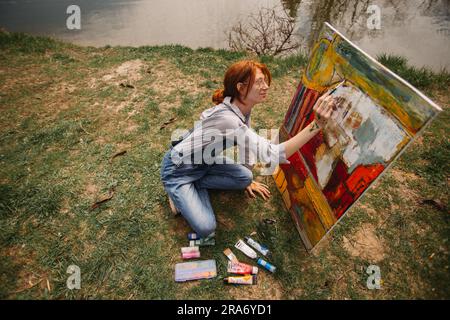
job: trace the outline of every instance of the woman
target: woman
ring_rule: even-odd
[[[288,163],[288,158],[315,135],[330,117],[335,105],[330,96],[322,96],[315,105],[316,118],[313,122],[292,138],[280,144],[274,144],[254,132],[250,127],[250,116],[252,108],[266,99],[271,82],[271,75],[266,65],[245,59],[230,66],[224,77],[224,88],[216,91],[212,97],[215,106],[201,113],[200,122],[179,141],[175,142],[163,158],[161,169],[161,179],[168,194],[172,211],[181,213],[195,232],[202,238],[213,236],[216,228],[216,220],[207,189],[246,190],[250,196],[255,197],[255,192],[260,194],[265,200],[271,195],[266,185],[254,181],[251,169],[253,163],[251,157],[265,163]],[[238,163],[216,152],[237,144],[242,163]]]

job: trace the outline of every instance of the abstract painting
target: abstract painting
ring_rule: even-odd
[[[290,164],[280,164],[273,174],[276,184],[300,234],[305,247],[310,250],[335,226],[338,221],[374,182],[392,163],[417,135],[441,110],[437,105],[407,82],[383,66],[348,40],[329,24],[325,23],[319,38],[313,48],[309,61],[280,130],[280,140],[284,141],[292,137],[314,120],[313,106],[319,97],[331,88],[335,89],[332,94],[337,102],[337,109],[325,128],[289,158]]]

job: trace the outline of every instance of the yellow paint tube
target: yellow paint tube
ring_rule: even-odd
[[[224,278],[224,282],[229,284],[233,284],[252,285],[257,284],[257,276],[255,275],[247,275],[243,276],[233,276]]]

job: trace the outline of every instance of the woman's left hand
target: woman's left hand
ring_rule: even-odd
[[[256,181],[252,181],[252,182],[245,190],[250,197],[252,198],[256,198],[255,192],[259,193],[261,197],[265,200],[268,200],[271,195],[267,185],[260,183]]]

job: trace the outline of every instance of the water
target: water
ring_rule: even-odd
[[[299,37],[302,37],[304,47],[308,48],[317,36],[321,25],[324,21],[328,21],[352,41],[368,53],[374,56],[383,52],[405,56],[413,64],[417,66],[428,66],[436,71],[444,67],[450,70],[450,0],[330,0],[310,1],[300,1],[298,11],[298,18],[299,24],[298,31]],[[367,20],[370,15],[367,11],[368,5],[379,5],[381,16],[381,29],[370,30],[367,26]]]
[[[270,8],[276,6],[287,9],[296,20],[296,31],[295,36],[301,43],[301,50],[307,53],[323,22],[328,21],[368,53],[374,55],[384,52],[406,56],[416,66],[428,66],[436,70],[444,67],[450,70],[450,0],[292,0],[117,0],[24,0],[8,1],[0,0],[0,25],[10,31],[20,31],[34,34],[47,35],[82,45],[102,46],[109,45],[137,46],[144,45],[180,44],[194,48],[203,47],[228,48],[227,31],[239,21],[263,7]],[[66,8],[73,3],[81,7],[81,30],[67,30],[66,25]],[[381,30],[371,30],[367,27],[368,5],[378,5],[381,10]]]

